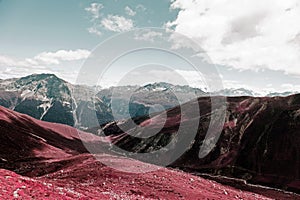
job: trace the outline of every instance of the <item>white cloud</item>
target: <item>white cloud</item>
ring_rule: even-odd
[[[49,65],[56,65],[60,64],[61,61],[73,61],[85,59],[89,56],[91,52],[87,50],[82,49],[79,49],[75,50],[59,50],[55,52],[43,52],[33,57],[34,58],[17,59],[7,56],[0,55],[0,66],[5,67],[27,67]]]
[[[0,67],[1,65],[4,66],[11,66],[16,64],[15,60],[7,56],[1,55],[0,56]]]
[[[33,74],[33,73],[37,74],[46,73],[54,74],[63,79],[71,83],[75,83],[76,82],[76,78],[78,74],[78,71],[74,70],[72,71],[68,70],[70,71],[64,70],[66,71],[61,70],[57,70],[49,68],[35,66],[31,67],[16,67],[2,68],[0,65],[0,79],[6,79],[14,77],[15,78],[22,77]]]
[[[0,55],[0,78],[3,79],[15,77],[20,77],[28,75],[35,73],[37,74],[42,73],[51,73],[55,74],[64,79],[74,84],[78,73],[78,70],[82,63],[77,61],[87,58],[91,53],[87,50],[80,49],[76,50],[61,50],[54,52],[43,52],[31,58],[18,59],[8,56]],[[63,68],[62,69],[61,64],[63,64]]]
[[[99,21],[102,16],[102,13],[101,15],[100,10],[104,8],[102,4],[98,3],[92,3],[89,5],[91,6],[84,9],[91,15],[91,22],[94,24],[91,27],[87,28],[87,31],[92,34],[98,35],[98,36],[102,35],[102,34],[98,27],[99,27]]]
[[[101,21],[101,25],[106,29],[115,32],[121,32],[128,31],[132,29],[134,25],[133,26],[133,21],[122,16],[114,15],[108,15],[106,18]]]
[[[214,63],[233,67],[239,69],[250,69],[255,70],[262,69],[283,70],[288,73],[293,74],[300,74],[300,14],[300,5],[297,0],[267,0],[263,1],[255,0],[225,0],[221,1],[217,0],[204,0],[200,1],[186,0],[174,0],[170,7],[180,9],[176,20],[172,22],[167,23],[167,27],[172,27],[178,32],[192,38],[206,51]]]
[[[298,91],[299,93],[300,89],[300,85],[295,85],[287,83],[285,83],[281,85],[282,90],[280,91]]]
[[[134,39],[136,40],[149,41],[153,42],[155,39],[155,38],[159,37],[158,38],[162,37],[163,34],[160,32],[144,30],[141,30],[141,32],[136,32]]]
[[[261,91],[256,88],[254,88],[246,84],[243,84],[242,82],[234,80],[222,80],[224,88],[229,89],[236,89],[243,88],[248,90],[259,91]]]
[[[70,61],[81,60],[86,58],[90,55],[90,51],[81,49],[76,49],[78,50],[61,50],[54,52],[43,52],[34,57],[33,60],[34,61],[40,62],[47,65],[54,64],[59,64],[61,60],[62,61]]]
[[[24,60],[19,60],[15,58],[3,55],[0,55],[0,67],[29,67],[33,65],[39,65],[39,63],[35,60],[30,58],[22,59]]]
[[[92,3],[89,5],[91,6],[84,9],[92,15],[92,20],[94,20],[99,19],[101,15],[100,12],[100,11],[103,7],[103,5],[99,3]]]
[[[88,28],[87,29],[88,32],[99,36],[102,35],[102,29],[104,29],[115,32],[122,32],[131,30],[133,28],[134,24],[132,19],[128,19],[123,16],[115,15],[106,15],[106,17],[103,13],[99,12],[105,7],[102,4],[98,3],[91,3],[89,7],[85,8],[85,9],[89,14],[91,16],[91,20],[92,26]],[[125,9],[126,14],[130,16],[135,16],[136,12],[128,6],[126,6]],[[143,9],[143,7],[139,5],[138,9]]]
[[[175,70],[176,74],[177,73],[187,82],[189,86],[197,88],[201,88],[202,90],[207,91],[207,89],[209,89],[204,77],[203,76],[200,72],[196,71],[186,70]]]
[[[90,27],[87,29],[89,33],[98,35],[98,36],[102,35],[101,31],[100,31],[95,27]]]
[[[130,16],[135,16],[136,14],[137,13],[128,6],[126,6],[125,9],[126,14]]]

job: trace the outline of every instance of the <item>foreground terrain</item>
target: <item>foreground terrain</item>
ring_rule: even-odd
[[[182,172],[166,169],[161,169],[157,171],[149,173],[136,174],[120,172],[110,168],[100,163],[92,155],[78,155],[63,161],[69,161],[67,165],[62,168],[58,171],[39,177],[25,177],[6,170],[0,170],[0,192],[1,199],[8,199],[14,197],[19,197],[23,199],[39,198],[72,199],[76,198],[83,199],[182,199],[269,199],[267,197],[253,193],[239,190],[208,180]],[[97,159],[109,159],[112,161],[120,163],[125,167],[138,169],[145,164],[132,160],[104,155],[98,155]]]
[[[0,197],[3,199],[33,199],[43,199],[47,198],[52,199],[162,199],[267,199],[271,198],[290,199],[296,199],[299,197],[294,194],[262,189],[261,193],[265,193],[265,196],[237,189],[181,171],[164,168],[148,173],[127,173],[118,171],[106,166],[99,161],[108,160],[116,165],[121,166],[131,171],[136,172],[144,168],[150,168],[155,166],[126,158],[101,153],[101,145],[107,145],[107,140],[87,133],[81,132],[67,126],[39,121],[25,115],[0,107],[0,168]],[[99,153],[92,155],[87,152],[83,144],[97,147]]]

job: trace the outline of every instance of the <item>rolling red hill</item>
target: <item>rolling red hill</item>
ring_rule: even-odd
[[[208,180],[180,171],[164,168],[148,173],[135,174],[117,171],[106,166],[99,161],[108,159],[117,164],[136,170],[142,167],[152,167],[151,165],[126,158],[101,153],[94,155],[89,154],[82,143],[98,146],[97,147],[108,144],[101,138],[88,133],[80,132],[73,128],[64,125],[47,123],[40,121],[19,113],[0,107],[0,199],[7,199],[124,199],[239,199],[268,199],[267,197],[253,193],[243,191]],[[288,194],[274,194],[270,194],[278,197],[295,199],[295,196]]]

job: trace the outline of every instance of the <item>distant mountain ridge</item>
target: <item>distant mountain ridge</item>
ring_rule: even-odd
[[[260,96],[262,95],[251,90],[243,88],[239,88],[235,89],[233,88],[229,88],[231,89],[224,89],[214,93],[213,94],[225,96]]]
[[[107,123],[112,121],[142,116],[172,108],[180,104],[202,96],[216,95],[229,96],[261,96],[253,91],[242,88],[236,89],[223,89],[218,92],[208,93],[203,90],[185,85],[175,85],[163,82],[156,83],[152,83],[142,86],[119,86],[103,89],[99,89],[95,87],[80,85],[73,85],[59,78],[53,74],[33,74],[25,77],[0,80],[0,105],[45,121],[65,124],[76,127],[83,130]],[[271,93],[265,96],[283,96],[293,94],[293,92],[288,92],[284,93]],[[128,106],[128,110],[124,108]]]
[[[111,121],[147,115],[152,112],[157,112],[177,106],[179,103],[177,98],[182,102],[186,102],[205,93],[199,89],[186,86],[179,86],[166,83],[159,83],[149,84],[145,86],[125,86],[111,87],[107,89],[102,89],[99,91],[94,87],[79,85],[73,85],[59,78],[53,74],[34,74],[24,77],[4,80],[0,80],[0,105],[45,121],[65,124],[76,127],[81,129],[85,129],[97,126]],[[128,94],[134,94],[129,100],[129,112],[123,108],[128,104]],[[112,104],[117,105],[113,107],[115,110],[113,118]],[[158,108],[158,104],[163,106]]]

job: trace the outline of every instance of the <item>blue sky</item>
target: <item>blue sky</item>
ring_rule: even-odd
[[[134,17],[126,15],[125,7],[127,6],[135,10],[134,23],[136,27],[162,27],[168,21],[175,20],[177,12],[174,10],[169,10],[170,2],[166,0],[160,0],[142,1],[138,0],[126,1],[116,0],[105,1],[73,0],[74,1],[28,0],[24,1],[14,0],[2,0],[0,6],[0,53],[16,56],[32,56],[44,51],[55,51],[61,49],[91,49],[106,38],[116,33],[103,29],[101,36],[91,34],[86,30],[94,24],[90,21],[91,15],[84,9],[89,7],[91,3],[101,3],[104,7],[101,11],[101,15],[106,16],[110,14],[124,16],[130,18]]]
[[[201,0],[197,1],[187,0],[97,0],[84,0],[62,1],[56,0],[28,0],[24,1],[16,0],[0,0],[0,78],[18,77],[34,73],[54,73],[70,82],[74,82],[82,64],[96,46],[111,36],[137,28],[152,27],[174,30],[196,41],[206,52],[219,69],[225,87],[243,87],[259,91],[273,91],[300,90],[300,7],[297,0],[267,0],[263,2],[256,0],[247,0],[242,2],[238,0]]]

